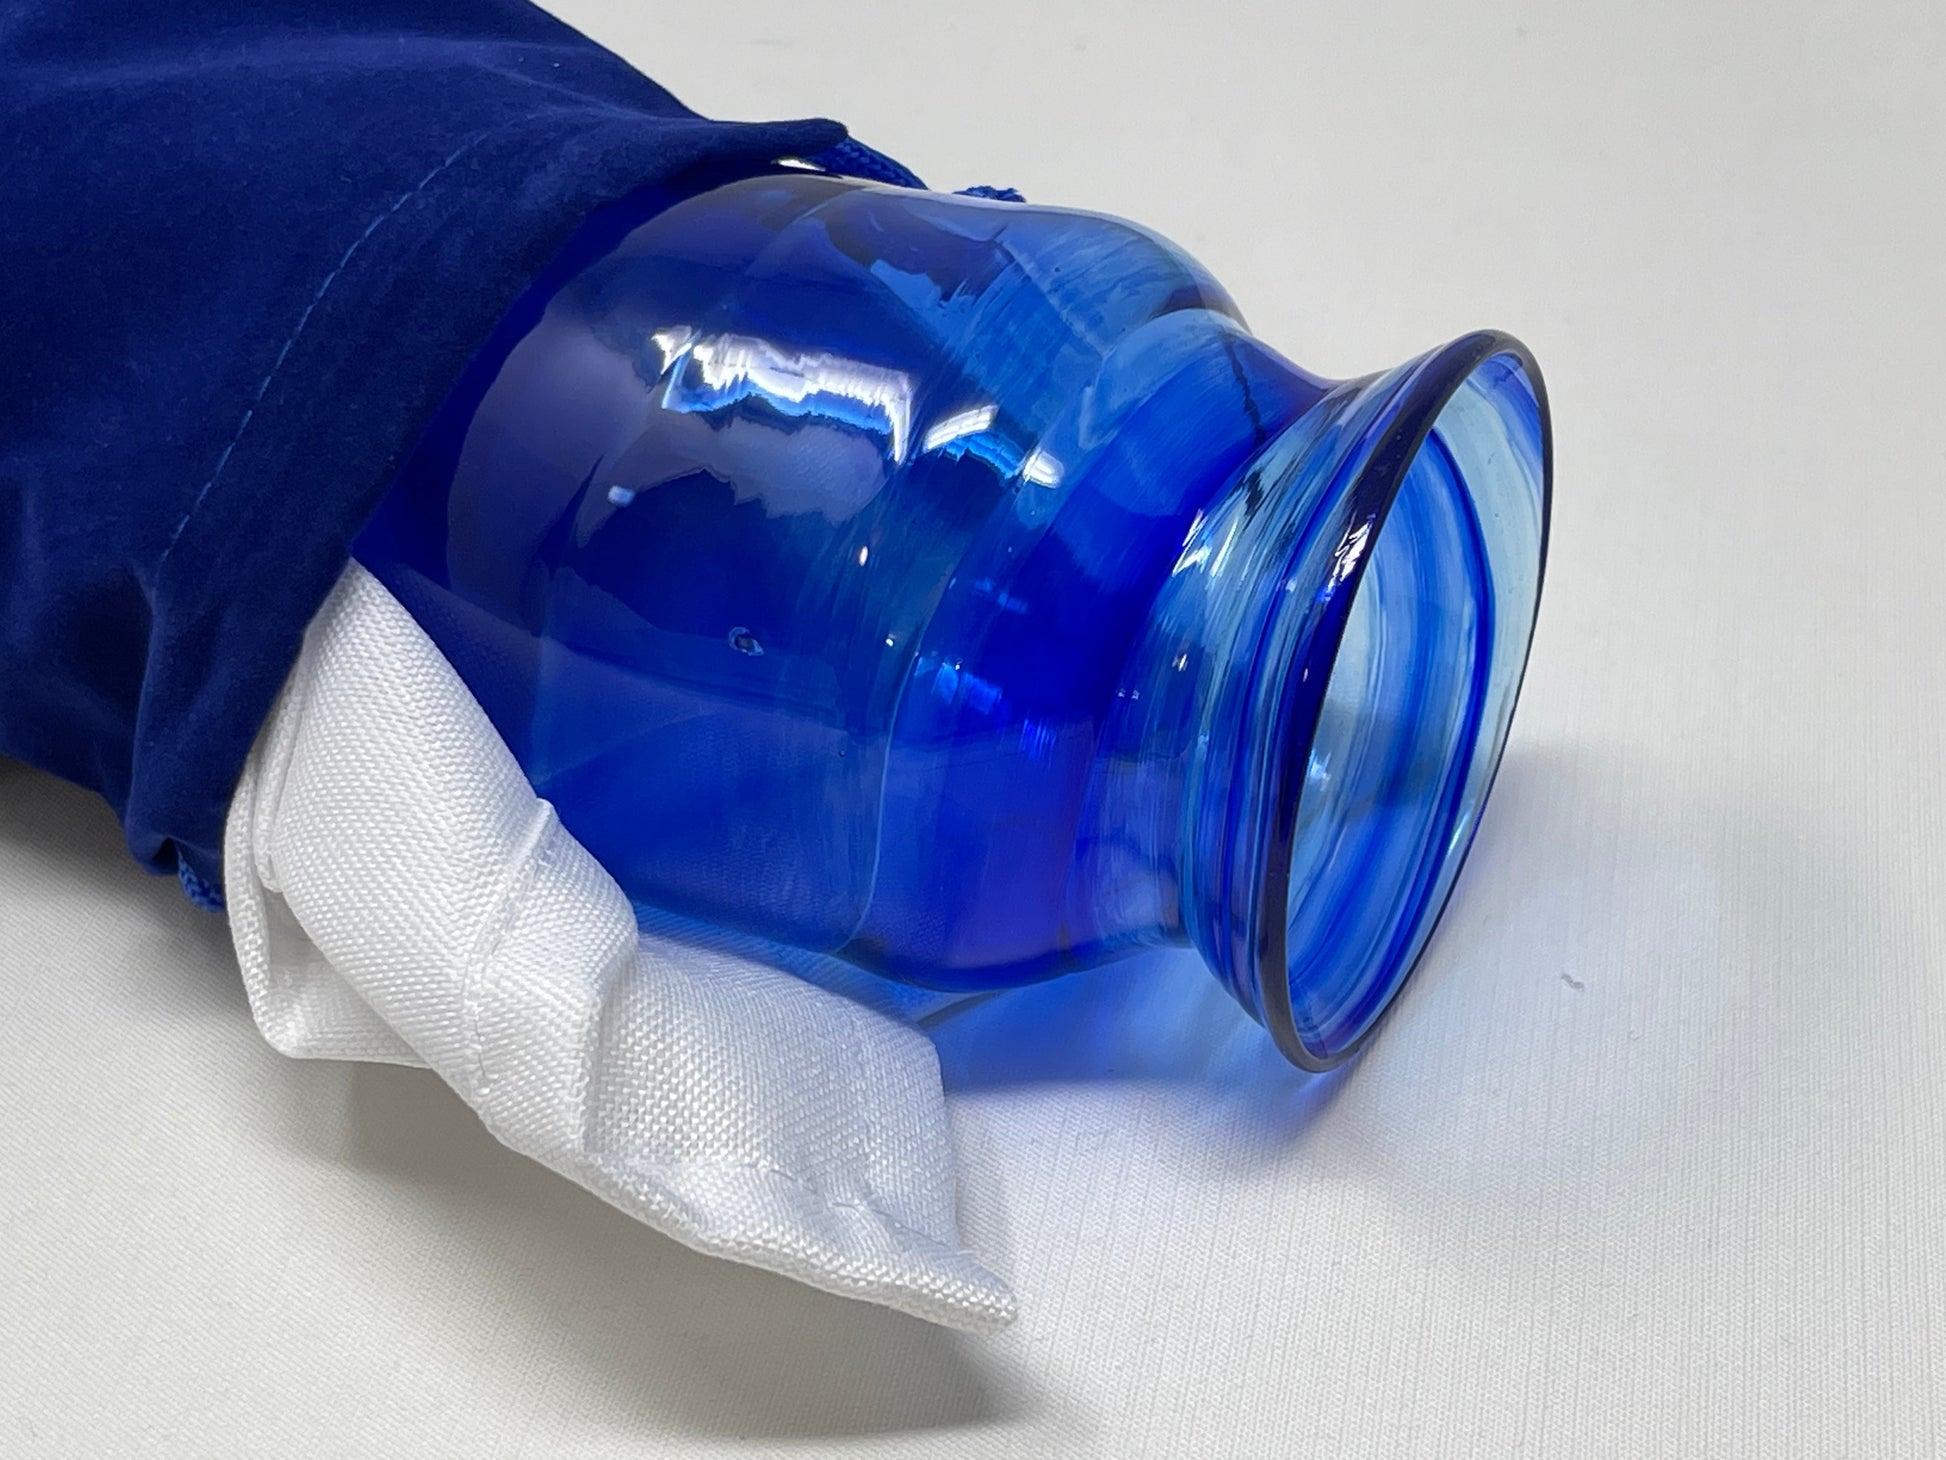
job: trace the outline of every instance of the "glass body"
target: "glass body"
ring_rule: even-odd
[[[392,488],[356,551],[438,641],[564,823],[639,903],[740,928],[934,988],[983,989],[1036,979],[1146,943],[1190,942],[1298,1063],[1323,1068],[1356,1049],[1412,968],[1453,884],[1501,753],[1538,601],[1549,491],[1547,417],[1538,371],[1516,341],[1476,334],[1378,377],[1329,383],[1255,340],[1222,287],[1173,245],[1119,219],[784,172],[632,200],[593,218],[482,349]]]

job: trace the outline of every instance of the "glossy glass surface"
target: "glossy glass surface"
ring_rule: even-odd
[[[357,550],[453,659],[543,795],[639,903],[736,927],[939,988],[984,988],[1039,978],[1140,944],[1189,940],[1300,1063],[1328,1065],[1356,1046],[1412,965],[1462,858],[1503,741],[1537,597],[1546,510],[1546,419],[1531,361],[1505,338],[1476,335],[1388,375],[1336,386],[1302,372],[1249,335],[1227,295],[1190,259],[1149,232],[1110,218],[787,173],[635,202],[592,222],[487,345],[408,464]]]
[[[1538,591],[1543,520],[1536,512],[1543,448],[1533,382],[1517,358],[1500,354],[1466,376],[1404,472],[1353,599],[1305,760],[1286,899],[1289,980],[1296,1031],[1306,1047],[1330,1057],[1354,1044],[1398,991],[1431,930],[1470,842],[1509,728],[1519,680],[1504,669],[1524,657]]]

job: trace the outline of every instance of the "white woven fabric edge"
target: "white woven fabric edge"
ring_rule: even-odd
[[[410,615],[367,573],[353,565],[311,627],[300,660],[252,754],[229,813],[224,860],[230,923],[252,1010],[264,1037],[286,1055],[426,1065],[454,1087],[498,1138],[685,1245],[957,1328],[988,1332],[1012,1321],[1015,1300],[1004,1283],[959,1249],[954,1206],[955,1165],[934,1050],[916,1029],[747,957],[641,934],[622,892],[539,800],[472,696]]]

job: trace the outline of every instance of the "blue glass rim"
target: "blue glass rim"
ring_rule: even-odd
[[[1419,964],[1458,881],[1450,876],[1435,905],[1401,909],[1400,924],[1426,930],[1406,967],[1387,989],[1379,978],[1364,992],[1383,996],[1356,1034],[1338,1048],[1324,1048],[1305,1037],[1295,1017],[1288,965],[1288,904],[1296,829],[1305,773],[1348,620],[1384,525],[1415,460],[1447,404],[1477,370],[1498,357],[1515,361],[1533,391],[1540,443],[1540,533],[1532,611],[1513,673],[1512,700],[1517,700],[1527,665],[1544,584],[1551,515],[1553,456],[1550,408],[1543,376],[1531,351],[1511,334],[1481,330],[1461,337],[1408,365],[1374,421],[1338,459],[1364,458],[1346,492],[1333,559],[1350,565],[1331,579],[1317,596],[1315,626],[1292,662],[1259,668],[1281,675],[1274,760],[1257,863],[1261,873],[1254,916],[1253,988],[1258,1015],[1283,1055],[1304,1069],[1323,1073],[1353,1058],[1377,1032]],[[1480,819],[1475,815],[1463,842],[1440,860],[1457,868],[1468,856]],[[1504,739],[1494,747],[1479,805],[1489,799],[1504,751]],[[1439,836],[1449,836],[1458,807],[1443,807]],[[1477,755],[1477,726],[1461,758]]]

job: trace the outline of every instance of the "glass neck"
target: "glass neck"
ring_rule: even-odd
[[[1118,687],[1085,845],[1115,849],[1096,886],[1104,920],[1127,919],[1130,934],[1187,940],[1296,1062],[1323,1069],[1351,1054],[1408,975],[1450,891],[1501,754],[1533,626],[1545,545],[1549,455],[1545,399],[1529,356],[1507,337],[1483,333],[1465,337],[1390,372],[1333,386],[1236,470],[1193,520]]]
[[[1237,468],[1191,521],[1179,553],[1156,594],[1145,631],[1127,661],[1102,742],[1083,837],[1086,883],[1095,891],[1098,923],[1110,936],[1185,942],[1196,947],[1249,1008],[1257,1008],[1254,955],[1271,822],[1280,814],[1276,782],[1293,728],[1288,722],[1292,684],[1329,678],[1336,647],[1318,635],[1320,592],[1349,569],[1340,548],[1367,437],[1405,370],[1314,391],[1308,404]]]

